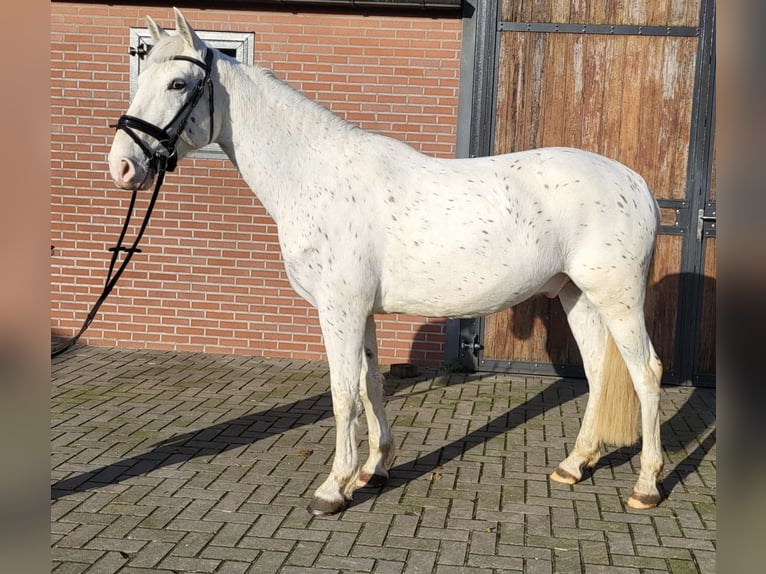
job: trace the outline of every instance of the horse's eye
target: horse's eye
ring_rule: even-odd
[[[186,86],[186,82],[180,79],[176,79],[170,82],[169,89],[172,90],[181,90],[185,88]]]

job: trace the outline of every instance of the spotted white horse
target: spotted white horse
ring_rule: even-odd
[[[286,271],[293,288],[317,309],[330,369],[332,402],[336,425],[336,451],[330,475],[316,491],[307,509],[316,515],[343,511],[358,486],[385,482],[394,456],[394,439],[384,409],[373,314],[398,312],[429,317],[464,317],[490,314],[541,293],[560,299],[581,352],[590,392],[580,431],[572,451],[551,474],[551,479],[573,485],[599,458],[603,444],[626,445],[638,441],[639,402],[642,443],[640,475],[627,504],[635,508],[651,508],[661,501],[656,482],[663,466],[658,413],[662,367],[649,338],[643,310],[647,275],[658,225],[658,206],[643,179],[627,167],[602,156],[571,148],[546,148],[475,159],[439,159],[428,157],[399,141],[357,128],[283,83],[267,68],[244,65],[205,44],[176,9],[176,34],[169,34],[148,17],[148,26],[155,44],[138,79],[138,89],[126,115],[121,117],[109,156],[110,172],[118,188],[149,188],[161,164],[170,164],[212,141],[218,142],[275,221]],[[355,428],[363,407],[367,418],[370,453],[364,465],[359,464]]]

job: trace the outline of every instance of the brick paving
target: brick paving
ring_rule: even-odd
[[[548,475],[574,443],[588,392],[584,381],[502,374],[428,373],[408,379],[386,378],[386,409],[394,428],[398,451],[387,486],[357,490],[351,507],[339,516],[314,518],[304,508],[330,468],[334,443],[328,369],[325,363],[234,356],[82,347],[52,360],[52,463],[51,513],[52,573],[267,574],[389,573],[393,574],[526,573],[714,573],[716,568],[716,475],[715,390],[664,386],[661,415],[665,464],[660,491],[668,497],[657,509],[639,512],[624,504],[637,476],[638,448],[610,450],[582,482],[572,487],[548,481]],[[359,431],[361,453],[366,452],[364,423]]]

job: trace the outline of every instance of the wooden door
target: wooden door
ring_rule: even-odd
[[[564,145],[590,150],[619,160],[642,174],[661,203],[662,225],[650,273],[646,307],[648,328],[665,367],[667,381],[691,381],[699,370],[714,372],[713,305],[715,274],[715,240],[708,234],[697,240],[698,208],[712,210],[702,182],[709,181],[711,154],[706,154],[712,128],[711,65],[705,60],[710,50],[704,31],[712,32],[713,1],[633,0],[623,3],[588,1],[573,3],[565,0],[535,1],[504,0],[500,6],[500,21],[497,27],[495,93],[492,152],[496,154],[546,146]],[[552,373],[573,376],[582,375],[580,357],[559,302],[540,296],[509,310],[488,316],[479,321],[480,349],[475,365],[481,370]],[[687,301],[683,294],[695,295],[696,301]],[[710,187],[714,211],[714,187]]]

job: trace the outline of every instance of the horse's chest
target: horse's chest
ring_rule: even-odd
[[[370,261],[374,259],[371,249],[367,229],[360,222],[358,217],[346,216],[339,214],[335,217],[319,217],[315,213],[313,217],[307,217],[281,226],[279,230],[280,246],[287,274],[291,282],[298,292],[311,301],[319,290],[326,289],[329,284],[339,286],[344,282],[351,285],[358,277],[359,270],[369,265]]]

